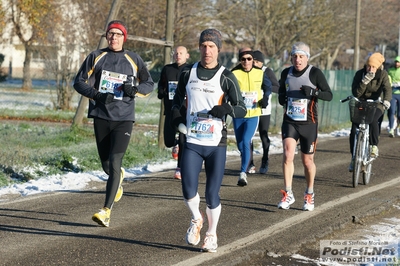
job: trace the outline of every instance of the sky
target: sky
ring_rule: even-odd
[[[57,192],[78,191],[86,189],[89,183],[93,181],[100,182],[106,182],[108,176],[102,171],[90,171],[92,172],[74,173],[70,172],[63,175],[54,175],[48,176],[35,180],[31,180],[25,183],[19,184],[14,184],[0,188],[0,203],[8,200],[1,197],[11,194],[15,194],[24,197],[36,194],[48,192]],[[385,219],[378,224],[373,225],[359,230],[365,230],[359,233],[364,236],[364,239],[375,241],[399,241],[400,237],[400,219],[394,216],[393,218]],[[155,165],[151,162],[140,167],[125,168],[125,181],[143,178],[146,174],[174,169],[176,166],[176,160],[172,159]],[[311,259],[295,253],[292,258],[307,264],[334,266],[342,265],[335,262],[323,262]],[[282,144],[280,136],[270,136],[271,141],[270,154],[282,154]],[[351,129],[343,129],[327,134],[319,134],[318,138],[335,137],[340,137],[349,136]],[[239,156],[239,151],[232,151],[227,154],[230,156]],[[254,153],[261,153],[261,146],[255,148]],[[386,128],[385,121],[382,126]],[[400,210],[400,206],[394,206],[397,208]],[[352,264],[342,264],[347,266]],[[369,264],[364,265],[369,266]]]

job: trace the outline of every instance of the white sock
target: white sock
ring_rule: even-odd
[[[199,209],[200,203],[200,197],[198,193],[197,193],[195,197],[191,199],[187,200],[185,198],[185,202],[192,214],[192,218],[196,220],[202,218],[202,217],[201,213]]]
[[[207,233],[209,234],[216,235],[217,226],[218,224],[221,212],[221,203],[219,206],[213,209],[206,208],[206,212],[208,220],[208,228]]]

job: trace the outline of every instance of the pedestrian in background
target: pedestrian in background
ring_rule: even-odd
[[[294,170],[294,157],[298,140],[300,140],[301,157],[307,186],[304,195],[304,201],[303,210],[308,211],[314,210],[314,181],[316,173],[316,166],[314,160],[314,156],[317,144],[318,128],[318,100],[331,101],[333,96],[330,88],[322,71],[316,67],[308,64],[310,56],[310,49],[308,45],[302,42],[297,42],[292,46],[291,57],[292,66],[283,70],[279,82],[279,101],[280,105],[284,106],[284,116],[281,129],[283,145],[283,170],[285,190],[281,190],[282,198],[278,205],[278,208],[285,209],[289,209],[291,204],[295,202],[292,186]]]
[[[241,167],[237,185],[240,186],[246,186],[248,182],[246,173],[250,166],[252,151],[251,149],[252,139],[257,129],[262,108],[266,108],[269,104],[268,100],[272,90],[272,84],[262,69],[253,66],[253,51],[240,51],[239,56],[241,66],[232,71],[239,83],[240,89],[246,105],[247,112],[245,118],[233,118],[233,125],[238,148],[241,156]]]
[[[123,193],[122,183],[124,176],[124,170],[122,166],[122,160],[130,141],[133,125],[135,121],[135,98],[137,94],[147,95],[153,91],[154,84],[146,65],[138,54],[124,49],[123,45],[127,39],[127,28],[122,21],[114,20],[109,23],[106,30],[107,48],[92,51],[85,59],[76,76],[74,83],[75,90],[82,95],[90,99],[89,104],[88,117],[93,118],[96,143],[103,170],[108,175],[105,202],[99,212],[94,214],[92,219],[100,225],[108,227],[110,220],[110,214],[114,203],[119,201]]]
[[[392,98],[390,108],[388,109],[389,129],[389,136],[394,138],[395,134],[395,125],[396,123],[397,131],[397,135],[400,136],[400,129],[399,125],[400,121],[400,56],[397,56],[394,61],[395,65],[388,70],[388,74],[391,82],[392,92]]]
[[[222,46],[222,40],[221,33],[215,29],[206,29],[200,34],[199,47],[201,60],[185,68],[180,76],[176,93],[173,100],[172,115],[172,123],[182,131],[187,133],[185,146],[181,163],[182,189],[184,200],[191,213],[191,222],[186,234],[186,242],[191,245],[197,245],[200,241],[200,232],[203,226],[203,216],[200,210],[200,197],[198,192],[199,174],[204,163],[206,178],[205,194],[206,206],[206,213],[208,220],[208,229],[205,236],[202,250],[208,252],[216,252],[218,246],[217,241],[217,227],[221,212],[221,205],[219,193],[224,174],[226,160],[227,140],[226,116],[239,117],[244,117],[246,110],[236,78],[230,71],[218,63],[218,55]],[[187,101],[186,119],[181,116],[180,110],[184,101]]]
[[[178,133],[178,139],[176,138],[177,130],[171,126],[171,115],[172,101],[175,94],[176,89],[180,72],[181,72],[184,67],[187,66],[187,61],[190,55],[189,54],[186,47],[182,46],[179,46],[175,48],[173,56],[175,63],[165,65],[162,69],[160,79],[158,83],[158,99],[163,100],[164,102],[164,112],[165,118],[163,134],[164,132],[164,143],[167,148],[173,147],[172,154],[175,159],[177,159],[177,167],[175,171],[174,178],[177,179],[181,179],[180,165],[182,156],[183,146],[185,139],[185,135],[181,133]],[[185,106],[183,106],[181,112],[185,114]]]

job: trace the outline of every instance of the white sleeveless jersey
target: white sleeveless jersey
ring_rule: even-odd
[[[221,76],[225,68],[221,66],[212,79],[206,81],[200,80],[197,76],[197,70],[198,62],[193,65],[191,70],[188,82],[186,86],[187,108],[187,127],[188,131],[187,136],[187,142],[190,143],[207,146],[218,146],[222,137],[223,122],[221,119],[213,117],[207,114],[215,105],[221,105],[224,94],[220,84]]]
[[[285,82],[287,93],[286,91],[287,98],[286,115],[290,118],[295,121],[308,121],[309,109],[310,108],[309,104],[310,100],[304,95],[300,88],[305,85],[311,87],[315,89],[316,87],[310,80],[309,75],[310,77],[310,71],[313,66],[311,64],[308,68],[301,76],[297,77],[294,76],[292,71],[293,67],[290,68],[287,78]]]

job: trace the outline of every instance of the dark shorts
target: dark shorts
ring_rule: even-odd
[[[296,141],[300,140],[300,149],[302,153],[307,154],[312,154],[315,152],[318,133],[318,123],[310,124],[298,124],[283,122],[281,128],[282,136],[282,140],[286,138],[292,138],[296,140]]]

